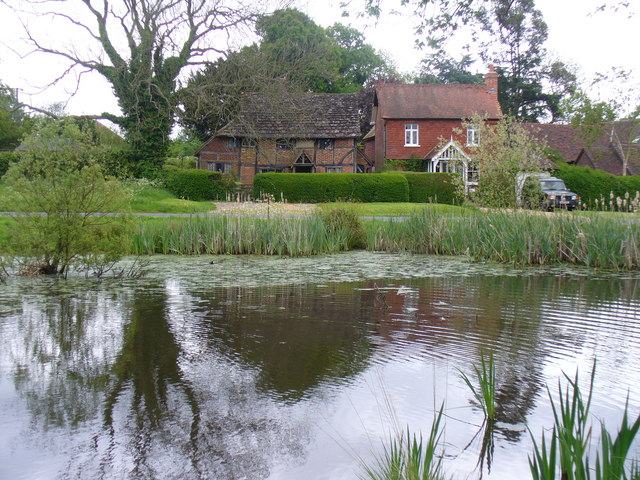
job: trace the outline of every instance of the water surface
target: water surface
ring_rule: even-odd
[[[463,260],[357,252],[318,258],[216,257],[153,257],[151,273],[143,279],[13,278],[0,288],[0,478],[281,479],[353,479],[361,472],[360,461],[370,461],[390,434],[407,426],[427,432],[435,410],[445,403],[446,472],[454,478],[511,479],[528,471],[527,456],[532,447],[527,425],[535,434],[551,424],[547,385],[555,398],[563,370],[572,376],[579,367],[583,386],[597,358],[593,412],[616,429],[627,396],[632,414],[640,413],[640,276],[561,267],[520,269],[467,263]],[[483,351],[495,354],[498,383],[498,423],[491,437],[481,431],[482,417],[459,373],[471,374]]]

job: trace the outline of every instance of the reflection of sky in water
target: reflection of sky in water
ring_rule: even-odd
[[[494,460],[489,478],[506,479],[528,473],[527,455],[532,449],[523,416],[535,434],[552,423],[545,383],[555,398],[562,370],[572,375],[579,365],[584,384],[595,356],[599,360],[593,411],[615,430],[628,392],[632,415],[640,411],[640,330],[637,274],[618,275],[564,267],[520,269],[423,256],[383,255],[360,252],[317,258],[288,259],[263,257],[152,257],[150,275],[142,280],[12,279],[0,294],[0,478],[36,478],[66,471],[71,478],[116,478],[132,471],[140,478],[192,478],[355,479],[360,458],[370,460],[391,431],[407,426],[427,432],[434,411],[444,401],[446,410],[447,473],[465,479],[477,464],[481,440],[470,441],[482,422],[480,411],[470,406],[471,395],[460,379],[459,371],[470,373],[482,350],[495,351],[502,412],[496,429]],[[112,405],[108,416],[103,405]]]

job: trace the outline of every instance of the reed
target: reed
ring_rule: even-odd
[[[444,406],[441,406],[432,423],[430,433],[425,444],[422,437],[411,433],[409,429],[391,441],[390,445],[384,449],[382,456],[378,458],[376,464],[372,467],[364,465],[365,475],[361,479],[378,480],[444,480],[442,464],[443,453],[442,448],[442,441],[443,431],[441,422],[443,415]]]
[[[542,215],[525,212],[494,212],[467,218],[438,215],[428,209],[412,216],[405,222],[382,222],[368,223],[367,248],[372,250],[443,255],[467,255],[475,261],[488,261],[521,265],[541,265],[565,263],[601,268],[624,269],[640,269],[640,227],[638,223],[596,216],[590,218],[574,215]]]
[[[568,383],[564,393],[559,383],[559,405],[555,404],[548,389],[554,416],[554,425],[548,447],[544,433],[539,446],[532,434],[534,448],[533,457],[529,457],[530,470],[533,480],[553,480],[557,478],[564,480],[624,480],[628,479],[637,480],[640,476],[637,460],[629,462],[628,455],[640,427],[640,416],[630,425],[628,418],[628,402],[625,406],[622,422],[614,438],[603,422],[600,426],[601,436],[595,464],[590,463],[589,450],[592,429],[589,414],[595,371],[594,363],[588,395],[584,398],[578,384],[578,373],[573,380],[565,375]]]
[[[273,217],[269,219],[259,218],[222,216],[218,217],[194,217],[157,222],[143,222],[134,238],[132,254],[181,254],[188,255],[211,254],[244,254],[306,256],[344,251],[349,248],[349,233],[343,229],[327,229],[320,218],[310,217],[300,219]]]
[[[462,378],[473,394],[485,416],[485,420],[489,420],[491,422],[495,420],[495,403],[496,381],[495,366],[492,352],[486,362],[484,355],[481,355],[481,369],[474,365],[474,370],[477,382],[473,382],[471,378],[461,371],[459,371]]]

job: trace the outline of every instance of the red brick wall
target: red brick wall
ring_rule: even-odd
[[[447,142],[452,138],[461,145],[466,145],[466,129],[463,128],[461,120],[419,120],[415,121],[407,120],[386,120],[386,140],[385,159],[400,159],[423,158],[443,142]],[[417,123],[419,127],[419,146],[415,147],[405,147],[405,123]],[[458,130],[457,134],[454,130]]]

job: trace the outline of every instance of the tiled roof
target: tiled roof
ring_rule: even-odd
[[[575,162],[584,148],[584,144],[577,134],[576,130],[571,125],[565,124],[549,124],[523,123],[523,127],[532,135],[536,138],[543,139],[548,146],[558,151],[567,163],[571,163]]]
[[[489,92],[486,85],[450,84],[381,84],[376,87],[377,104],[383,108],[381,113],[383,118],[390,119],[456,119],[469,118],[476,113],[491,119],[497,119],[503,117],[495,92]]]
[[[622,175],[622,157],[621,153],[628,155],[627,173],[631,175],[640,175],[640,122],[630,120],[614,122],[607,126],[602,133],[587,149],[588,158],[591,162],[594,168],[606,171],[615,175]],[[623,152],[615,151],[618,145],[621,147]]]
[[[360,118],[356,94],[293,94],[286,98],[268,96],[252,93],[243,96],[238,117],[215,134],[218,136],[265,138],[354,138],[360,136]]]

